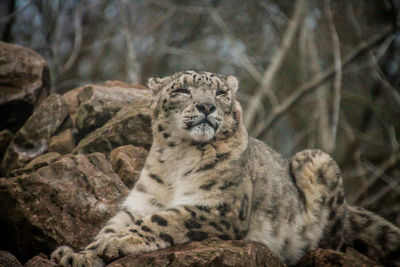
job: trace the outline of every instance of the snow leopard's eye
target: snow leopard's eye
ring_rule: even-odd
[[[177,93],[190,94],[190,91],[188,89],[182,88],[177,88],[179,89],[175,89],[175,90],[171,92],[173,93]]]
[[[216,96],[222,95],[226,95],[226,92],[222,90],[217,90],[216,92]]]

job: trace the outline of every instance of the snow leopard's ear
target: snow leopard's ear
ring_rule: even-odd
[[[230,89],[230,91],[231,89],[234,95],[237,91],[239,82],[238,81],[236,77],[231,75],[229,75],[228,77],[227,75],[226,82],[227,84]]]
[[[158,94],[164,86],[166,86],[171,80],[171,78],[169,77],[166,77],[162,78],[149,78],[148,82],[148,86],[152,91],[154,95]]]

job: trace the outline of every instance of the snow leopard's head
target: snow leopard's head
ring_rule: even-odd
[[[235,94],[238,88],[238,80],[233,76],[228,76],[207,72],[185,71],[162,78],[150,78],[148,84],[149,88],[155,93],[155,100],[152,106],[153,112],[153,131],[155,136],[159,134],[161,138],[167,139],[171,136],[184,140],[188,140],[198,143],[206,143],[212,140],[221,139],[228,137],[235,131],[241,121],[241,109],[239,104],[235,99]]]

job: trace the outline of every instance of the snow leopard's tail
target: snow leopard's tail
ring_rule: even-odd
[[[344,240],[345,244],[350,246],[362,253],[380,261],[380,262],[386,266],[400,266],[400,229],[384,219],[377,215],[364,209],[358,207],[348,206],[347,217],[344,224],[345,232]]]

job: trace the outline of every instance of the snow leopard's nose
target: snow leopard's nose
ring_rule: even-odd
[[[196,109],[202,113],[206,116],[212,113],[216,110],[216,106],[214,104],[208,103],[200,103],[202,104],[197,104],[195,105]]]

